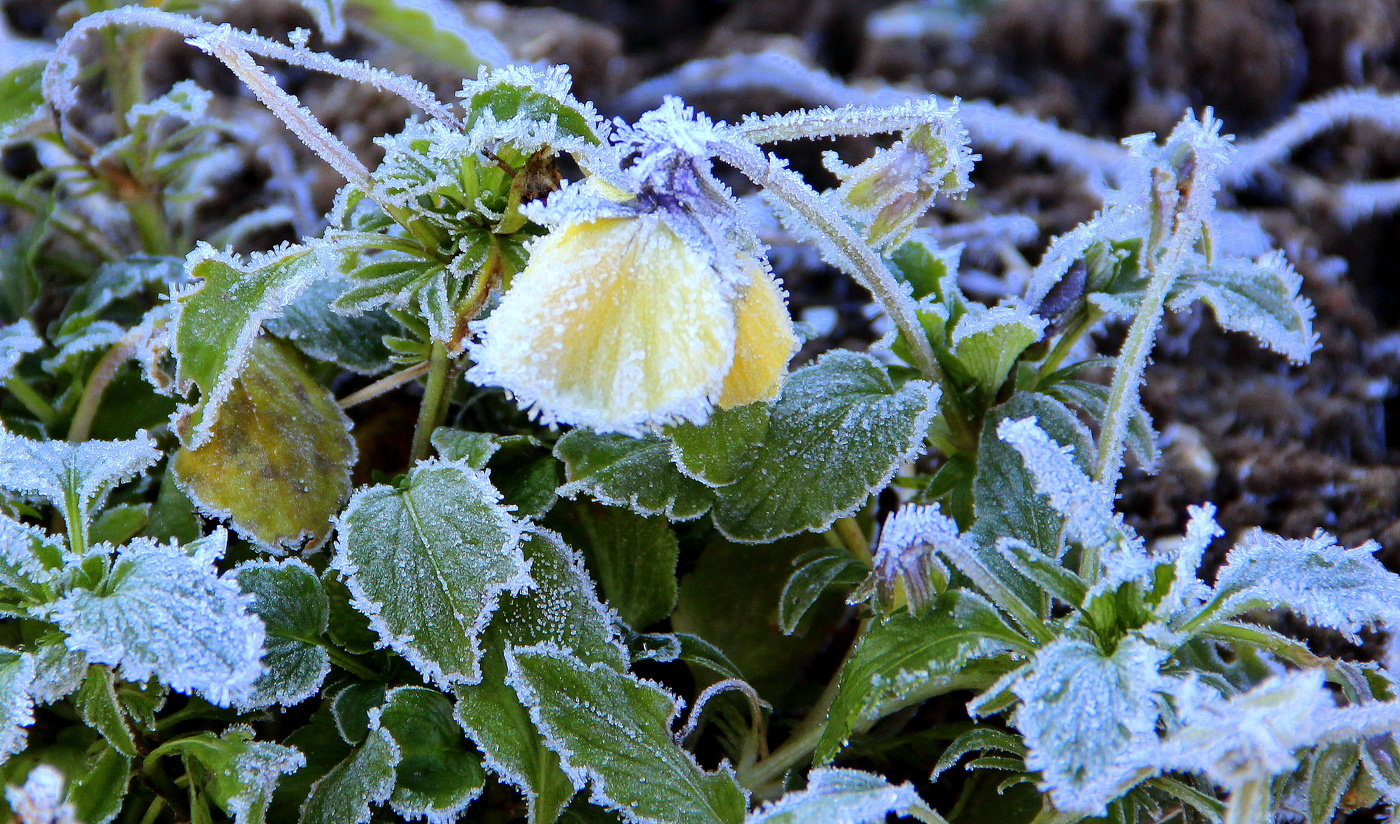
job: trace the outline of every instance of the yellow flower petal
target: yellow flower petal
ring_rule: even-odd
[[[734,364],[725,379],[719,401],[719,407],[728,408],[773,398],[778,394],[789,361],[797,349],[796,335],[787,309],[782,290],[768,271],[754,262],[745,267],[752,279],[736,306],[737,333]]]
[[[473,349],[478,363],[469,376],[478,383],[502,386],[546,421],[585,425],[598,430],[638,434],[643,428],[683,420],[704,421],[734,357],[735,318],[718,276],[703,256],[688,247],[658,216],[633,218],[611,218],[567,225],[544,237],[532,251],[530,262],[483,326],[483,341]]]

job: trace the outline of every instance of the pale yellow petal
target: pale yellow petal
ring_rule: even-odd
[[[734,356],[735,318],[714,269],[655,216],[603,219],[565,226],[542,239],[532,252],[529,264],[484,324],[482,343],[473,349],[478,363],[469,377],[482,384],[503,386],[544,420],[589,426],[597,430],[636,433],[645,427],[682,420],[704,421]]]
[[[737,331],[734,364],[725,379],[719,402],[722,409],[774,398],[779,392],[789,361],[797,349],[797,340],[781,289],[769,272],[757,264],[745,266],[752,280],[736,306]]]

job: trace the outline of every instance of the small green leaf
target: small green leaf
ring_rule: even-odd
[[[807,785],[803,790],[790,793],[756,811],[745,820],[745,824],[871,824],[884,824],[889,814],[905,817],[914,809],[924,813],[932,812],[909,782],[896,786],[877,775],[852,769],[832,768],[817,768],[808,773]]]
[[[352,683],[335,693],[330,703],[330,709],[337,731],[345,742],[354,745],[362,743],[370,732],[372,713],[383,705],[387,690],[386,684],[378,682]]]
[[[46,64],[43,60],[23,64],[0,76],[0,144],[8,142],[16,132],[33,122],[42,115],[44,103],[42,88],[42,76]]]
[[[330,658],[320,639],[329,626],[329,601],[314,570],[299,559],[288,559],[280,562],[264,561],[248,561],[234,569],[240,588],[255,597],[253,609],[263,621],[267,634],[263,664],[266,670],[255,684],[253,694],[244,706],[249,708],[273,705],[292,706],[316,694],[330,669]]]
[[[676,633],[675,637],[681,646],[678,659],[703,668],[723,679],[745,680],[743,674],[736,664],[719,648],[699,636],[688,633]]]
[[[330,603],[330,620],[327,635],[334,644],[353,654],[365,654],[377,649],[378,636],[370,627],[369,618],[354,607],[352,595],[339,572],[329,567],[321,576],[322,585]]]
[[[541,519],[551,510],[556,500],[559,486],[559,465],[557,460],[547,452],[541,453],[536,449],[530,449],[528,454],[519,454],[519,450],[502,450],[491,463],[490,473],[493,483],[501,492],[505,504],[515,507],[514,514],[520,518]]]
[[[125,543],[141,531],[149,523],[151,506],[146,504],[116,506],[105,509],[97,518],[90,529],[89,538],[93,543],[107,543],[118,545]]]
[[[1185,273],[1174,282],[1167,299],[1168,307],[1180,311],[1199,300],[1210,306],[1220,326],[1226,330],[1247,332],[1266,347],[1287,357],[1294,363],[1306,363],[1318,345],[1318,337],[1311,324],[1316,310],[1299,293],[1303,280],[1287,261],[1282,251],[1275,251],[1254,261],[1236,259],[1219,262],[1205,271]]]
[[[443,460],[464,463],[474,469],[484,469],[490,459],[501,447],[501,436],[486,433],[465,431],[447,428],[438,428],[431,435],[431,443]]]
[[[604,663],[587,664],[555,645],[509,649],[506,656],[510,680],[577,789],[591,784],[594,799],[623,811],[626,817],[642,821],[662,820],[679,824],[738,824],[744,817],[747,799],[730,772],[707,773],[671,737],[671,723],[679,709],[675,698],[658,686],[637,679]]]
[[[709,511],[714,495],[705,485],[685,476],[672,464],[669,441],[656,436],[634,438],[617,434],[600,435],[587,430],[575,429],[559,439],[554,450],[555,456],[565,464],[566,483],[558,489],[561,496],[572,498],[582,493],[611,506],[626,507],[643,516],[662,514],[672,521],[691,520]]]
[[[1011,665],[1000,666],[995,659],[1011,652],[1025,652],[1031,646],[986,600],[966,590],[951,590],[942,595],[930,610],[917,617],[905,612],[896,613],[889,620],[872,624],[840,671],[838,692],[815,755],[816,763],[830,762],[859,727],[901,708],[952,690],[985,687]]]
[[[1307,800],[1307,824],[1328,824],[1336,818],[1339,805],[1360,766],[1361,746],[1359,742],[1351,741],[1322,746],[1310,757],[1308,765],[1306,794]]]
[[[35,673],[35,662],[31,655],[0,646],[0,763],[24,748],[27,736],[26,728],[34,722],[32,689]]]
[[[977,305],[960,318],[952,331],[951,340],[953,354],[988,397],[993,396],[1005,381],[1012,366],[1023,351],[1038,340],[1044,332],[1047,322],[1021,307],[1000,306],[988,309]]]
[[[100,733],[112,748],[124,756],[133,757],[137,756],[137,747],[116,694],[113,672],[106,666],[89,666],[82,685],[74,696],[73,701],[86,725]]]
[[[336,298],[352,285],[347,275],[333,275],[309,285],[299,296],[284,308],[281,316],[269,319],[264,325],[268,332],[289,341],[309,356],[332,363],[361,374],[374,374],[389,367],[391,354],[383,342],[384,336],[398,334],[402,328],[383,311],[373,311],[352,315],[337,314],[331,307]]]
[[[769,408],[767,403],[756,403],[729,409],[716,409],[703,426],[685,424],[669,428],[666,433],[672,443],[672,458],[678,469],[685,475],[713,488],[735,482],[752,465],[769,427]]]
[[[603,662],[621,671],[627,662],[613,632],[610,615],[597,597],[580,557],[553,533],[541,530],[523,544],[536,587],[523,595],[506,595],[483,637],[482,678],[480,684],[457,687],[457,720],[485,755],[490,770],[525,795],[531,824],[552,824],[576,790],[560,768],[558,757],[548,748],[507,680],[505,653],[506,646],[555,643],[588,662]]]
[[[465,128],[469,131],[487,112],[499,123],[516,120],[532,123],[551,123],[564,135],[590,145],[597,145],[600,141],[593,128],[591,111],[583,109],[571,98],[564,98],[519,81],[521,77],[512,77],[506,81],[496,80],[464,97],[462,105],[466,109]]]
[[[88,759],[81,772],[74,774],[67,792],[67,801],[73,805],[76,820],[89,824],[99,824],[113,820],[121,810],[127,793],[132,773],[131,767],[132,759],[107,746]]]
[[[779,623],[784,635],[791,635],[813,605],[827,588],[841,584],[852,585],[859,584],[869,572],[868,568],[856,561],[846,549],[835,547],[822,547],[802,555],[793,562],[797,568],[789,578],[780,597],[779,612]]]
[[[399,747],[386,730],[379,726],[376,712],[371,731],[365,741],[314,785],[301,810],[300,824],[367,824],[372,817],[371,806],[388,800],[394,789],[401,756]]]
[[[356,20],[391,41],[448,66],[466,77],[475,76],[481,67],[509,63],[510,57],[489,32],[471,25],[464,17],[460,8],[442,0],[414,0],[410,3],[399,0],[345,0]]]
[[[912,287],[912,297],[917,301],[930,296],[938,302],[961,296],[961,291],[956,282],[958,267],[958,252],[954,250],[941,250],[928,237],[916,232],[890,256],[895,276]]]
[[[675,608],[677,597],[676,565],[679,553],[678,541],[667,520],[661,516],[643,517],[624,509],[582,503],[571,507],[566,532],[572,544],[582,548],[589,567],[599,584],[603,597],[627,626],[639,631],[669,616]]]
[[[917,451],[934,411],[937,389],[918,379],[896,387],[885,370],[872,356],[839,350],[792,374],[772,409],[769,430],[751,468],[732,484],[719,489],[713,515],[717,528],[731,540],[759,543],[806,531],[823,531],[838,518],[851,514],[888,483],[901,463]]]
[[[186,272],[197,282],[174,295],[176,310],[171,322],[171,351],[176,360],[176,385],[186,395],[197,385],[200,395],[196,406],[182,406],[178,430],[186,447],[195,449],[210,441],[219,410],[233,389],[235,379],[241,373],[264,322],[280,313],[323,271],[315,250],[302,246],[288,246],[253,258],[246,264],[203,243],[186,258]]]
[[[306,758],[295,748],[255,740],[252,731],[244,726],[233,726],[218,736],[204,733],[172,741],[155,750],[157,754],[180,754],[185,761],[189,775],[203,795],[216,804],[238,824],[263,824],[275,790],[282,776],[297,771],[305,766]]]
[[[528,583],[527,565],[520,549],[521,526],[500,506],[500,498],[483,473],[461,464],[432,461],[419,464],[398,487],[376,486],[357,491],[342,517],[334,568],[343,573],[357,609],[366,614],[382,642],[397,651],[427,679],[445,689],[456,683],[474,683],[479,679],[480,638],[501,593],[521,591]]]
[[[181,447],[171,463],[177,482],[206,515],[228,519],[238,533],[260,547],[275,552],[319,547],[330,535],[332,521],[350,491],[350,471],[358,450],[349,432],[350,422],[331,393],[308,376],[296,353],[287,344],[267,337],[252,344],[244,370],[233,382],[217,421],[209,428],[214,439],[198,448]]]
[[[396,768],[395,788],[389,799],[391,808],[406,819],[426,818],[431,821],[454,821],[480,793],[486,784],[480,757],[468,749],[461,730],[454,720],[452,704],[437,690],[420,687],[399,687],[389,692],[380,715],[380,723],[399,746],[401,757]]]

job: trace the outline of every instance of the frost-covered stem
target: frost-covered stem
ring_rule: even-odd
[[[120,368],[130,357],[141,335],[141,328],[133,330],[116,343],[106,352],[89,377],[69,428],[67,440],[73,443],[85,441],[88,437],[102,398]]]
[[[1269,811],[1272,799],[1267,778],[1248,782],[1232,789],[1225,808],[1222,824],[1266,824],[1270,820]]]
[[[129,191],[119,192],[119,196],[123,201],[144,253],[156,256],[169,256],[173,250],[166,214],[159,193],[138,182],[135,187]]]
[[[385,377],[353,393],[338,401],[340,408],[348,408],[373,399],[382,395],[427,373],[430,368],[430,362],[424,362]]]
[[[838,518],[833,525],[833,529],[842,544],[855,558],[868,567],[874,563],[869,543],[864,533],[856,519],[852,517]]]
[[[1331,669],[1332,660],[1315,655],[1305,644],[1288,637],[1252,624],[1223,621],[1213,624],[1198,634],[1202,637],[1228,644],[1243,644],[1268,651],[1282,660],[1303,668],[1312,669]],[[1214,610],[1203,612],[1179,630],[1185,638],[1202,623],[1209,619]]]
[[[880,258],[848,223],[828,217],[818,205],[821,195],[776,158],[763,152],[752,144],[729,141],[716,146],[720,158],[736,168],[785,204],[823,234],[846,265],[842,267],[876,298],[909,344],[913,353],[916,367],[930,381],[941,384],[942,374],[907,293]]]
[[[1081,338],[1102,316],[1102,311],[1087,306],[1062,333],[1037,370],[1037,380],[1042,380],[1055,372]]]
[[[431,345],[428,375],[416,425],[410,461],[410,466],[427,457],[431,444],[431,435],[439,419],[441,409],[446,400],[447,375],[450,363],[445,344],[439,341],[433,341]]]
[[[291,95],[282,90],[272,78],[254,62],[247,53],[233,46],[226,37],[210,37],[201,42],[204,47],[233,71],[264,105],[288,126],[300,140],[326,161],[352,185],[366,192],[372,191],[373,185],[370,172],[344,143],[332,134]]]
[[[59,413],[32,388],[27,382],[16,376],[12,376],[5,381],[5,387],[13,397],[41,422],[47,427],[51,427],[58,419]]]
[[[837,674],[829,682],[817,701],[787,739],[767,757],[746,767],[742,766],[738,769],[736,777],[741,785],[756,795],[760,795],[764,787],[780,779],[788,770],[800,765],[810,758],[818,745],[826,727],[830,709],[839,693],[840,681],[838,667]]]
[[[934,810],[925,806],[915,806],[905,811],[906,815],[925,824],[949,824],[946,820]]]

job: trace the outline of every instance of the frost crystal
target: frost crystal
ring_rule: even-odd
[[[857,770],[837,768],[817,768],[808,773],[806,788],[789,794],[752,812],[745,820],[745,824],[805,824],[809,822],[822,822],[826,824],[884,824],[889,813],[901,814],[912,808],[924,808],[924,803],[911,784],[891,785],[879,776]]]
[[[234,577],[220,577],[213,563],[223,554],[227,534],[221,530],[188,549],[142,537],[119,550],[104,593],[78,589],[54,604],[49,617],[69,634],[68,646],[86,653],[92,662],[118,666],[125,680],[141,682],[154,675],[177,692],[196,692],[220,707],[247,699],[262,670],[264,624],[251,610],[252,597],[241,592]]]
[[[20,360],[24,355],[38,350],[43,347],[43,341],[37,335],[31,322],[23,319],[0,329],[0,382],[5,381],[13,375]]]
[[[79,824],[74,807],[64,800],[64,775],[52,766],[41,764],[31,770],[24,784],[20,787],[8,786],[5,791],[6,798],[15,816],[15,824]]]
[[[938,505],[920,506],[909,504],[887,517],[874,556],[875,580],[884,604],[891,604],[895,601],[897,584],[903,581],[912,613],[919,613],[936,599],[938,592],[934,577],[946,582],[947,572],[936,556],[939,548],[960,544],[962,540],[956,522],[941,513]]]
[[[82,523],[69,523],[70,529],[83,529],[90,515],[114,485],[134,477],[161,457],[161,453],[150,436],[142,429],[131,441],[88,441],[74,444],[61,441],[36,441],[0,430],[0,487],[22,494],[42,497],[63,510],[72,502]]]

